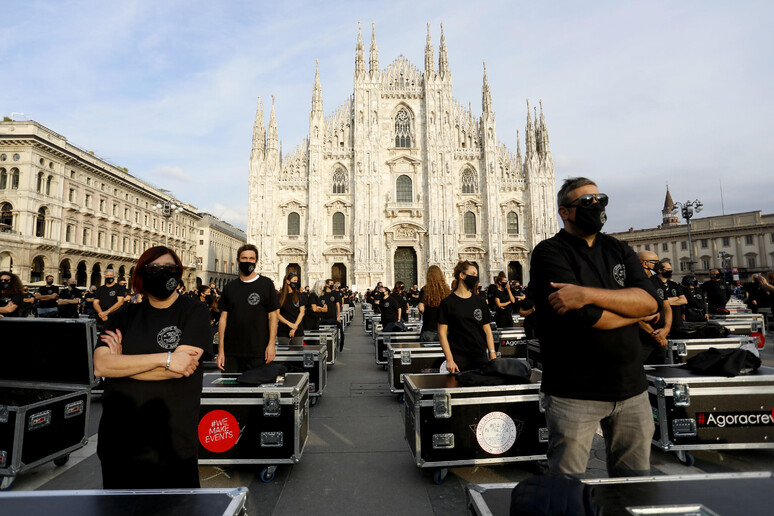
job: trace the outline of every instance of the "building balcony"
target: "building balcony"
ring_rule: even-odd
[[[422,217],[424,210],[424,203],[420,202],[396,202],[392,201],[387,203],[385,209],[387,217],[397,217],[400,215],[408,216],[414,218],[418,218]]]

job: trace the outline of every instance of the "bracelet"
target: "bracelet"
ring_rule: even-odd
[[[496,353],[494,354],[498,353],[494,350],[489,350],[489,352],[488,350],[489,354]]]
[[[165,367],[165,370],[168,371],[170,367],[172,353],[171,350],[168,354]]]

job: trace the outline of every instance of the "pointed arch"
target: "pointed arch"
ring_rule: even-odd
[[[412,148],[414,141],[414,114],[410,107],[404,103],[400,103],[396,107],[393,114],[394,126],[394,139],[396,148]]]
[[[472,168],[468,166],[463,171],[461,175],[461,188],[463,194],[473,194],[477,193],[478,189],[478,184],[477,177],[475,173]]]
[[[331,190],[333,194],[346,194],[348,190],[348,180],[346,170],[340,165],[336,165],[333,172],[332,181],[332,190]]]

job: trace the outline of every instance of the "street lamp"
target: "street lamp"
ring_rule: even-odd
[[[183,211],[183,207],[177,205],[173,202],[169,201],[165,201],[156,204],[151,208],[155,211],[158,211],[166,220],[167,228],[165,232],[165,246],[168,247],[168,239],[170,228],[169,223],[169,219],[173,216],[171,215],[177,214]]]
[[[683,203],[678,202],[674,203],[675,207],[679,207],[681,211],[682,217],[686,220],[688,231],[689,261],[689,270],[691,275],[694,276],[694,260],[691,233],[691,228],[690,219],[693,217],[694,213],[699,213],[703,207],[703,203],[697,199],[693,201],[687,201]]]

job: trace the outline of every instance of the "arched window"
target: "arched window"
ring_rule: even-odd
[[[409,203],[413,202],[412,181],[410,177],[406,175],[402,175],[397,178],[396,185],[396,199],[398,203]]]
[[[337,194],[343,194],[347,192],[347,181],[346,174],[343,169],[339,168],[333,173],[332,189],[332,193]]]
[[[5,189],[7,186],[8,175],[6,169],[4,168],[0,168],[0,189]]]
[[[6,202],[0,205],[0,231],[11,231],[13,228],[13,207],[10,203]]]
[[[38,212],[36,220],[36,226],[35,237],[45,237],[45,229],[46,209],[45,207],[41,207]]]
[[[53,178],[53,176],[48,176],[46,183],[46,195],[50,196],[51,194],[51,186]]]
[[[507,213],[507,235],[519,235],[518,215],[512,211]]]
[[[291,236],[296,236],[300,235],[300,215],[296,212],[292,212],[288,215],[287,230],[287,234]]]
[[[345,235],[345,215],[341,212],[337,212],[333,214],[332,221],[332,231],[333,235]]]
[[[473,194],[477,192],[476,178],[475,174],[472,170],[468,168],[463,172],[461,180],[462,186],[462,194]]]
[[[476,235],[476,217],[474,213],[469,211],[464,214],[464,233],[467,235]]]
[[[395,147],[410,148],[412,144],[410,122],[410,118],[408,113],[405,109],[401,109],[397,114],[395,120]]]
[[[14,168],[12,169],[11,170],[11,188],[14,189],[19,189],[20,173],[18,168]]]
[[[43,185],[43,180],[44,174],[40,171],[37,176],[36,190],[38,193],[42,193]]]

